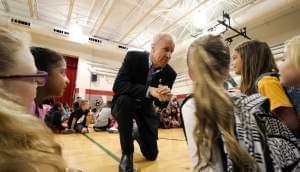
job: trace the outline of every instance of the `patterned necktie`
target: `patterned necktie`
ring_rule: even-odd
[[[155,70],[153,66],[151,66],[148,72],[147,79],[147,83],[149,83],[152,79],[153,78],[153,74]]]

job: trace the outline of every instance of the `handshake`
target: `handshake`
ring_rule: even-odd
[[[161,102],[166,102],[170,100],[172,96],[172,94],[170,88],[168,86],[162,85],[160,84],[157,88],[155,87],[150,87],[150,91],[149,92],[151,96],[156,98]]]

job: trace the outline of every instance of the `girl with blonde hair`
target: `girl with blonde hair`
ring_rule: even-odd
[[[226,47],[221,37],[221,36],[208,35],[199,38],[192,43],[188,49],[187,60],[190,76],[194,83],[193,100],[185,104],[182,109],[183,119],[188,116],[192,116],[194,110],[196,124],[194,124],[194,128],[187,130],[187,139],[191,133],[193,129],[193,137],[187,140],[191,151],[192,144],[196,145],[196,152],[193,153],[196,155],[196,160],[193,160],[195,169],[195,171],[211,171],[226,171],[222,159],[223,150],[219,145],[220,139],[220,135],[222,135],[224,140],[224,145],[227,149],[229,155],[237,168],[241,171],[247,167],[254,169],[256,168],[254,161],[243,147],[242,148],[235,136],[233,108],[233,104],[230,98],[227,94],[223,86],[224,81],[226,80],[229,72],[230,56],[228,47]],[[191,126],[186,124],[187,120],[184,119],[185,126]]]
[[[288,43],[286,49],[287,50],[285,56],[286,56],[286,60],[279,66],[280,72],[280,80],[283,85],[287,86],[300,87],[300,35],[293,37]]]
[[[41,172],[39,171],[48,172],[64,172],[66,167],[65,161],[62,157],[62,153],[60,145],[55,142],[54,136],[50,130],[37,118],[31,114],[26,112],[26,108],[20,104],[18,104],[19,98],[15,96],[6,94],[4,90],[0,88],[0,102],[1,106],[0,111],[0,148],[1,146],[0,155],[0,171],[7,172],[7,171],[16,172]]]
[[[21,99],[22,103],[28,109],[26,110],[31,111],[32,104],[34,99],[36,95],[36,90],[37,86],[43,86],[46,82],[47,76],[47,72],[38,71],[35,66],[34,61],[29,49],[29,37],[23,33],[15,31],[16,32],[10,31],[6,28],[0,26],[0,87],[9,93],[19,95]]]

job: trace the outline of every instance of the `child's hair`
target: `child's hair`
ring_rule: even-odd
[[[80,107],[81,107],[89,103],[89,101],[84,99],[80,101]]]
[[[293,66],[294,64],[294,66],[299,73],[300,71],[300,35],[294,37],[288,42],[287,47],[287,53],[290,61]]]
[[[60,145],[55,142],[54,136],[50,130],[37,118],[31,114],[27,114],[23,106],[15,102],[19,99],[5,93],[5,90],[0,89],[0,102],[1,106],[0,111],[0,145],[1,149],[0,154],[0,171],[22,171],[27,172],[35,170],[39,172],[43,170],[38,168],[53,168],[59,172],[63,172],[65,168],[65,162],[62,157],[62,153]]]
[[[16,53],[17,53],[22,49],[27,48],[28,50],[28,45],[29,39],[28,35],[22,35],[22,33],[20,32],[12,32],[9,30],[0,25],[0,70],[0,74],[5,74],[7,73],[9,69],[14,69],[14,66],[16,57]]]
[[[63,102],[63,107],[66,108],[68,107],[69,109],[69,104],[65,102],[64,104]]]
[[[52,68],[55,67],[61,63],[64,59],[61,55],[54,51],[47,48],[37,47],[31,47],[31,53],[33,54],[36,66],[38,69],[39,70],[48,72],[51,75]]]
[[[233,104],[223,87],[224,75],[229,72],[230,56],[228,46],[227,48],[220,35],[206,35],[195,40],[190,46],[188,50],[187,59],[188,66],[192,73],[194,80],[194,89],[193,93],[196,104],[196,126],[194,132],[194,138],[198,147],[197,151],[199,156],[199,161],[195,168],[196,171],[200,171],[205,168],[214,164],[216,159],[214,149],[214,144],[220,133],[223,136],[224,144],[231,158],[239,171],[243,171],[247,167],[251,169],[256,169],[253,161],[249,154],[240,145],[235,135],[235,122]]]
[[[62,103],[58,102],[56,102],[53,107],[52,110],[55,111],[59,111],[64,110],[62,109],[63,107]]]
[[[247,41],[239,45],[235,48],[235,52],[236,51],[240,54],[242,63],[241,76],[241,87],[240,85],[241,92],[247,95],[252,95],[250,94],[256,93],[255,84],[256,79],[263,73],[275,71],[278,72],[278,68],[277,67],[270,48],[266,42],[263,42],[255,40],[250,40],[252,41]]]

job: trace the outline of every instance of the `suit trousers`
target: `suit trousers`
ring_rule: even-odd
[[[134,148],[132,131],[133,127],[133,119],[135,119],[138,127],[139,135],[139,142],[140,149],[142,153],[147,160],[155,160],[158,154],[158,149],[157,144],[159,121],[159,116],[155,113],[153,104],[153,100],[142,100],[144,101],[134,99],[129,96],[125,95],[120,95],[114,102],[112,109],[112,114],[116,119],[118,123],[119,128],[120,142],[123,155],[124,154],[129,154],[134,152]]]

